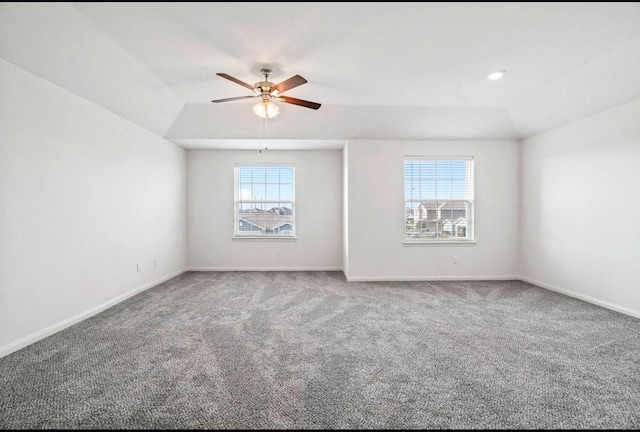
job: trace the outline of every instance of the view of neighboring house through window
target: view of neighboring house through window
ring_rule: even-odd
[[[295,236],[294,185],[294,165],[276,165],[244,166],[236,165],[235,170],[235,229],[234,236],[239,237],[291,237]]]
[[[404,168],[405,221],[405,242],[464,242],[473,240],[473,157],[405,157]]]

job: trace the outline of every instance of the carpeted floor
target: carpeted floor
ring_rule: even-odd
[[[469,282],[346,282],[341,272],[188,272],[123,302],[87,320],[0,359],[0,428],[5,429],[380,429],[384,428],[457,429],[634,429],[640,428],[640,320],[517,281]]]

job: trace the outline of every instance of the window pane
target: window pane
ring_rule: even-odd
[[[280,168],[267,168],[265,171],[266,179],[265,177],[266,182],[271,183],[279,183],[280,179]]]
[[[294,184],[291,183],[287,184],[281,184],[280,187],[280,199],[287,200],[293,200],[293,185]]]
[[[257,183],[265,183],[266,170],[267,169],[255,167],[251,169],[252,175],[252,182]]]
[[[237,199],[240,200],[249,200],[253,199],[253,195],[251,183],[240,183],[239,187],[238,188],[238,195]]]
[[[245,205],[240,206],[238,213],[238,230],[240,234],[248,233],[253,234],[257,233],[263,235],[292,235],[294,222],[293,217],[293,204],[285,202],[264,202],[262,203],[255,203],[251,206]]]
[[[426,156],[423,160],[413,158],[405,160],[405,182],[404,186],[405,200],[404,206],[405,218],[405,240],[423,241],[453,240],[473,240],[472,158],[458,159],[444,159],[436,158],[429,160]]]
[[[280,195],[280,189],[279,184],[275,183],[276,184],[266,184],[266,192],[265,199],[270,200],[278,200],[281,198]]]
[[[235,235],[268,236],[294,236],[294,224],[293,167],[264,167],[236,167],[237,190],[236,205],[236,224]]]

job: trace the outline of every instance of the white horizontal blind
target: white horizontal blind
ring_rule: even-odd
[[[473,157],[405,157],[404,170],[405,218],[405,241],[414,242],[473,241]]]
[[[290,165],[264,165],[260,166],[235,166],[235,230],[234,235],[238,237],[246,236],[257,237],[293,237],[295,233],[295,210],[294,167]]]

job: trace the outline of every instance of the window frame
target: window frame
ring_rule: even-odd
[[[426,155],[405,155],[403,159],[402,181],[403,189],[403,245],[408,246],[472,246],[476,245],[475,234],[475,160],[473,156],[459,155],[452,156]],[[434,237],[433,239],[425,238],[412,239],[407,237],[407,205],[406,186],[407,188],[406,163],[409,161],[463,161],[469,163],[468,170],[467,184],[469,187],[468,197],[463,199],[458,198],[454,199],[439,199],[437,198],[424,200],[424,202],[440,202],[444,201],[449,202],[465,202],[467,206],[466,211],[467,217],[466,236],[458,239],[453,238],[441,239]]]
[[[233,240],[296,240],[296,216],[295,203],[296,199],[295,178],[296,175],[294,163],[234,163],[234,192],[233,207],[234,215]],[[271,168],[291,168],[292,172],[292,200],[284,200],[280,199],[276,200],[241,200],[239,188],[240,185],[238,176],[241,168],[262,168],[266,169]],[[240,213],[239,208],[240,203],[250,204],[271,203],[275,202],[291,204],[291,234],[256,234],[254,231],[249,234],[243,234],[239,232]]]

